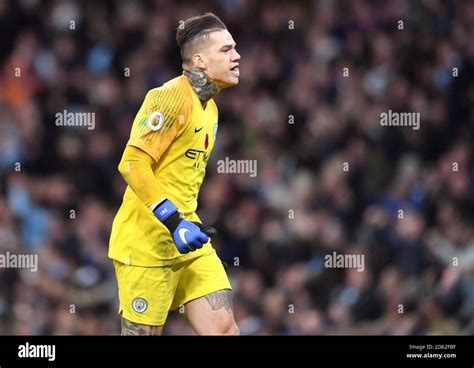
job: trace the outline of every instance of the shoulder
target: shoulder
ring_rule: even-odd
[[[180,76],[165,83],[161,86],[148,91],[145,98],[145,103],[147,106],[147,110],[153,111],[160,110],[165,110],[175,112],[189,112],[192,107],[192,98],[189,89]]]
[[[151,89],[147,92],[147,98],[152,98],[169,97],[192,98],[188,87],[181,77],[177,77],[165,83],[162,86]]]
[[[160,93],[176,94],[180,94],[182,98],[183,97],[187,97],[190,98],[191,94],[187,84],[186,85],[185,77],[183,76],[179,76],[165,83],[160,87],[153,89]]]

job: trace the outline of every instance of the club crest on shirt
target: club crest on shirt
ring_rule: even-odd
[[[132,302],[132,307],[134,311],[138,313],[142,313],[145,312],[148,306],[147,301],[143,298],[135,298]]]
[[[153,131],[158,131],[163,126],[164,122],[164,115],[160,111],[156,111],[154,112],[153,112],[148,116],[147,123],[148,128]]]

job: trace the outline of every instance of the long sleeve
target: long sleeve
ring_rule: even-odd
[[[159,193],[157,181],[153,173],[152,166],[154,159],[148,154],[140,149],[133,146],[127,145],[125,149],[120,163],[118,169],[121,174],[129,186],[144,203],[149,207],[161,199]]]

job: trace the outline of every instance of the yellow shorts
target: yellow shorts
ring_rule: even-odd
[[[133,322],[147,325],[158,326],[164,325],[169,311],[173,310],[190,301],[219,290],[232,288],[220,259],[215,251],[194,259],[173,265],[156,267],[140,267],[127,265],[114,260],[114,264],[117,280],[120,305],[119,312],[124,318]]]

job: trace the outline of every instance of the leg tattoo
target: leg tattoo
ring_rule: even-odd
[[[161,326],[154,326],[144,325],[132,322],[122,317],[121,320],[121,336],[138,336],[143,335],[141,336],[161,335]]]
[[[222,290],[206,295],[205,298],[208,302],[213,310],[218,310],[224,308],[225,308],[226,311],[230,312],[232,311],[232,307],[231,290],[225,289],[227,290]]]

